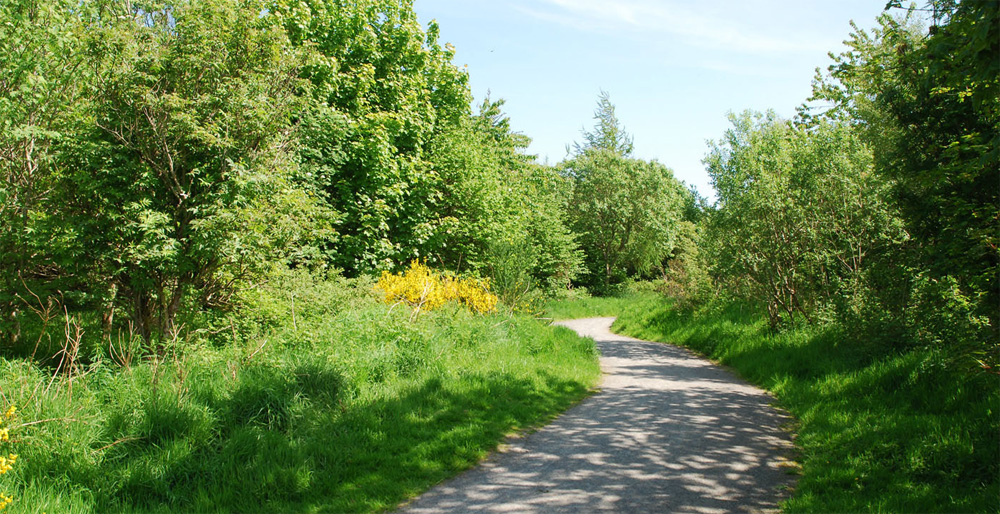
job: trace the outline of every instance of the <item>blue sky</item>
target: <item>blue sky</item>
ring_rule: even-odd
[[[634,136],[636,157],[655,159],[673,169],[678,178],[696,186],[703,195],[714,197],[701,160],[706,152],[706,140],[720,138],[727,125],[726,112],[771,109],[788,118],[808,96],[815,68],[828,66],[827,51],[841,52],[853,18],[862,29],[872,27],[886,0],[616,0],[414,0],[415,10],[423,25],[435,18],[441,27],[442,41],[456,45],[456,65],[468,65],[471,86],[478,104],[489,90],[493,98],[504,98],[513,129],[534,139],[529,152],[554,165],[566,156],[566,146],[581,139],[581,130],[593,126],[592,115],[600,90],[607,91],[626,130]]]

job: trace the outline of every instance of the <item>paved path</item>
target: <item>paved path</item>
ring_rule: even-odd
[[[572,408],[548,426],[528,436],[514,439],[480,466],[438,486],[400,510],[407,514],[516,512],[521,513],[633,512],[638,513],[675,512],[707,513],[772,511],[795,480],[778,466],[791,447],[789,434],[779,426],[789,420],[769,405],[772,398],[719,367],[681,348],[614,335],[608,330],[614,318],[592,318],[561,323],[598,343],[604,375],[601,391]]]

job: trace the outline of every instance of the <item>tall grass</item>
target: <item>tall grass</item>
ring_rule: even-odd
[[[614,317],[634,303],[643,299],[651,298],[657,296],[649,294],[626,293],[619,296],[598,297],[594,296],[582,296],[569,299],[562,299],[552,300],[544,304],[543,308],[546,316],[555,321],[595,317]]]
[[[1000,376],[949,369],[946,348],[915,348],[894,350],[846,336],[838,326],[791,328],[779,333],[771,332],[759,310],[747,304],[717,302],[697,309],[675,310],[667,300],[644,295],[623,306],[619,301],[615,331],[635,337],[684,345],[728,366],[752,382],[773,392],[781,405],[796,417],[797,444],[801,450],[801,476],[795,494],[783,505],[786,512],[1000,512]]]
[[[599,375],[594,344],[562,328],[547,327],[530,318],[504,315],[480,316],[456,305],[422,315],[413,322],[405,309],[391,310],[370,292],[372,283],[314,282],[304,276],[293,276],[254,297],[242,313],[168,350],[166,359],[146,356],[123,366],[103,357],[91,358],[78,375],[51,377],[52,370],[22,358],[0,357],[0,401],[17,405],[20,419],[33,423],[10,431],[20,457],[15,469],[0,478],[0,490],[15,496],[9,512],[278,512],[296,511],[381,512],[476,463],[509,433],[540,424],[589,393]]]

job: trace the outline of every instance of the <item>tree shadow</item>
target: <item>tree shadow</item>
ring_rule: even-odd
[[[736,379],[732,374],[680,348],[614,336],[598,340],[607,376],[601,393],[586,400],[544,429],[490,459],[487,464],[439,487],[402,509],[408,513],[469,512],[751,512],[777,510],[777,503],[796,481],[780,465],[792,448],[789,434],[781,427],[791,420],[771,405],[771,396]]]
[[[513,430],[534,426],[588,393],[582,384],[542,373],[533,380],[506,373],[469,373],[451,377],[426,377],[414,380],[402,394],[388,394],[365,401],[344,401],[341,376],[330,370],[299,367],[291,373],[258,371],[246,379],[229,395],[204,395],[182,404],[171,400],[149,406],[140,437],[109,449],[96,476],[114,477],[109,484],[94,484],[95,502],[102,509],[118,511],[279,512],[296,511],[365,512],[384,510],[477,463]]]

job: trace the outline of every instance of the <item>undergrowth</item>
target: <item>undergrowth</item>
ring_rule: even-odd
[[[53,374],[53,368],[10,355],[0,358],[0,391],[24,418],[36,421],[18,430],[18,464],[0,478],[0,490],[16,498],[8,512],[277,512],[300,511],[373,512],[388,510],[436,483],[475,464],[510,433],[539,425],[589,393],[599,374],[594,344],[565,329],[548,327],[529,317],[513,315],[477,315],[456,304],[446,305],[411,321],[405,309],[392,310],[374,294],[371,280],[352,282],[337,278],[316,282],[304,274],[293,274],[248,298],[244,309],[225,319],[201,320],[206,329],[174,343],[160,355],[136,354],[111,358],[98,352],[80,359],[81,367]]]

